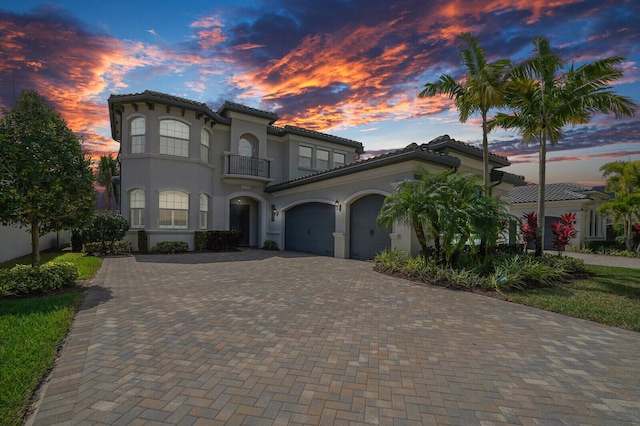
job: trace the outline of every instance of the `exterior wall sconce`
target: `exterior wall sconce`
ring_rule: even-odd
[[[271,221],[273,222],[275,219],[279,214],[278,210],[277,210],[275,205],[272,205],[271,208]]]
[[[341,205],[337,199],[335,202],[335,207],[337,211],[341,211]]]

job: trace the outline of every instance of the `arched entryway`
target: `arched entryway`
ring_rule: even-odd
[[[299,205],[285,211],[285,249],[291,251],[296,251],[321,255],[326,256],[334,256],[334,240],[333,233],[335,229],[335,206],[332,204],[328,204],[316,202],[311,202]]]
[[[388,231],[383,228],[379,228],[376,223],[377,217],[385,198],[382,194],[369,194],[358,199],[350,205],[349,228],[349,255],[350,259],[365,260],[373,259],[376,254],[391,246],[391,242]]]
[[[258,246],[259,228],[259,210],[260,204],[255,200],[250,197],[244,196],[231,198],[229,205],[229,230],[239,230],[242,235],[240,245],[247,247],[249,246],[254,247]]]

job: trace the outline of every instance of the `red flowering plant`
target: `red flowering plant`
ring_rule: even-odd
[[[636,243],[636,251],[640,251],[640,222],[637,222],[632,225],[632,239],[634,243],[635,245]]]
[[[568,243],[570,243],[571,238],[573,238],[577,235],[577,231],[574,226],[576,215],[576,213],[566,213],[561,216],[559,221],[551,223],[551,228],[554,235],[554,239],[553,246],[558,249],[558,256]]]
[[[520,229],[524,242],[525,248],[531,244],[535,243],[537,230],[537,213],[533,212],[523,214],[524,222],[520,224]]]

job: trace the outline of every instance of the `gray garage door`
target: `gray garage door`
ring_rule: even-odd
[[[350,258],[354,259],[363,260],[373,259],[375,255],[386,248],[390,248],[391,244],[389,235],[386,229],[378,228],[376,224],[376,219],[385,197],[376,194],[363,197],[355,201],[350,208]]]
[[[321,203],[307,203],[295,207],[285,212],[285,250],[304,252],[328,256],[334,256],[334,240],[333,233],[335,229],[335,206]]]

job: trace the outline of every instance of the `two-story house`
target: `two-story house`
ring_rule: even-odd
[[[159,241],[186,241],[193,247],[194,230],[242,230],[243,245],[260,247],[267,240],[273,240],[283,249],[345,258],[370,259],[377,252],[387,247],[394,247],[413,253],[419,252],[419,247],[409,228],[398,223],[391,232],[376,227],[376,218],[385,197],[393,192],[396,185],[406,179],[413,179],[417,167],[433,170],[450,168],[482,175],[482,150],[443,136],[425,145],[412,144],[403,149],[369,159],[359,159],[364,150],[362,143],[293,126],[276,127],[277,114],[226,101],[216,112],[205,104],[158,92],[146,91],[138,94],[112,95],[108,100],[113,140],[120,142],[121,184],[121,211],[130,221],[129,239],[136,249],[136,230],[146,229],[151,247]],[[495,181],[494,195],[504,198],[513,186],[525,184],[523,178],[498,170],[510,164],[505,157],[491,155],[492,177]]]

